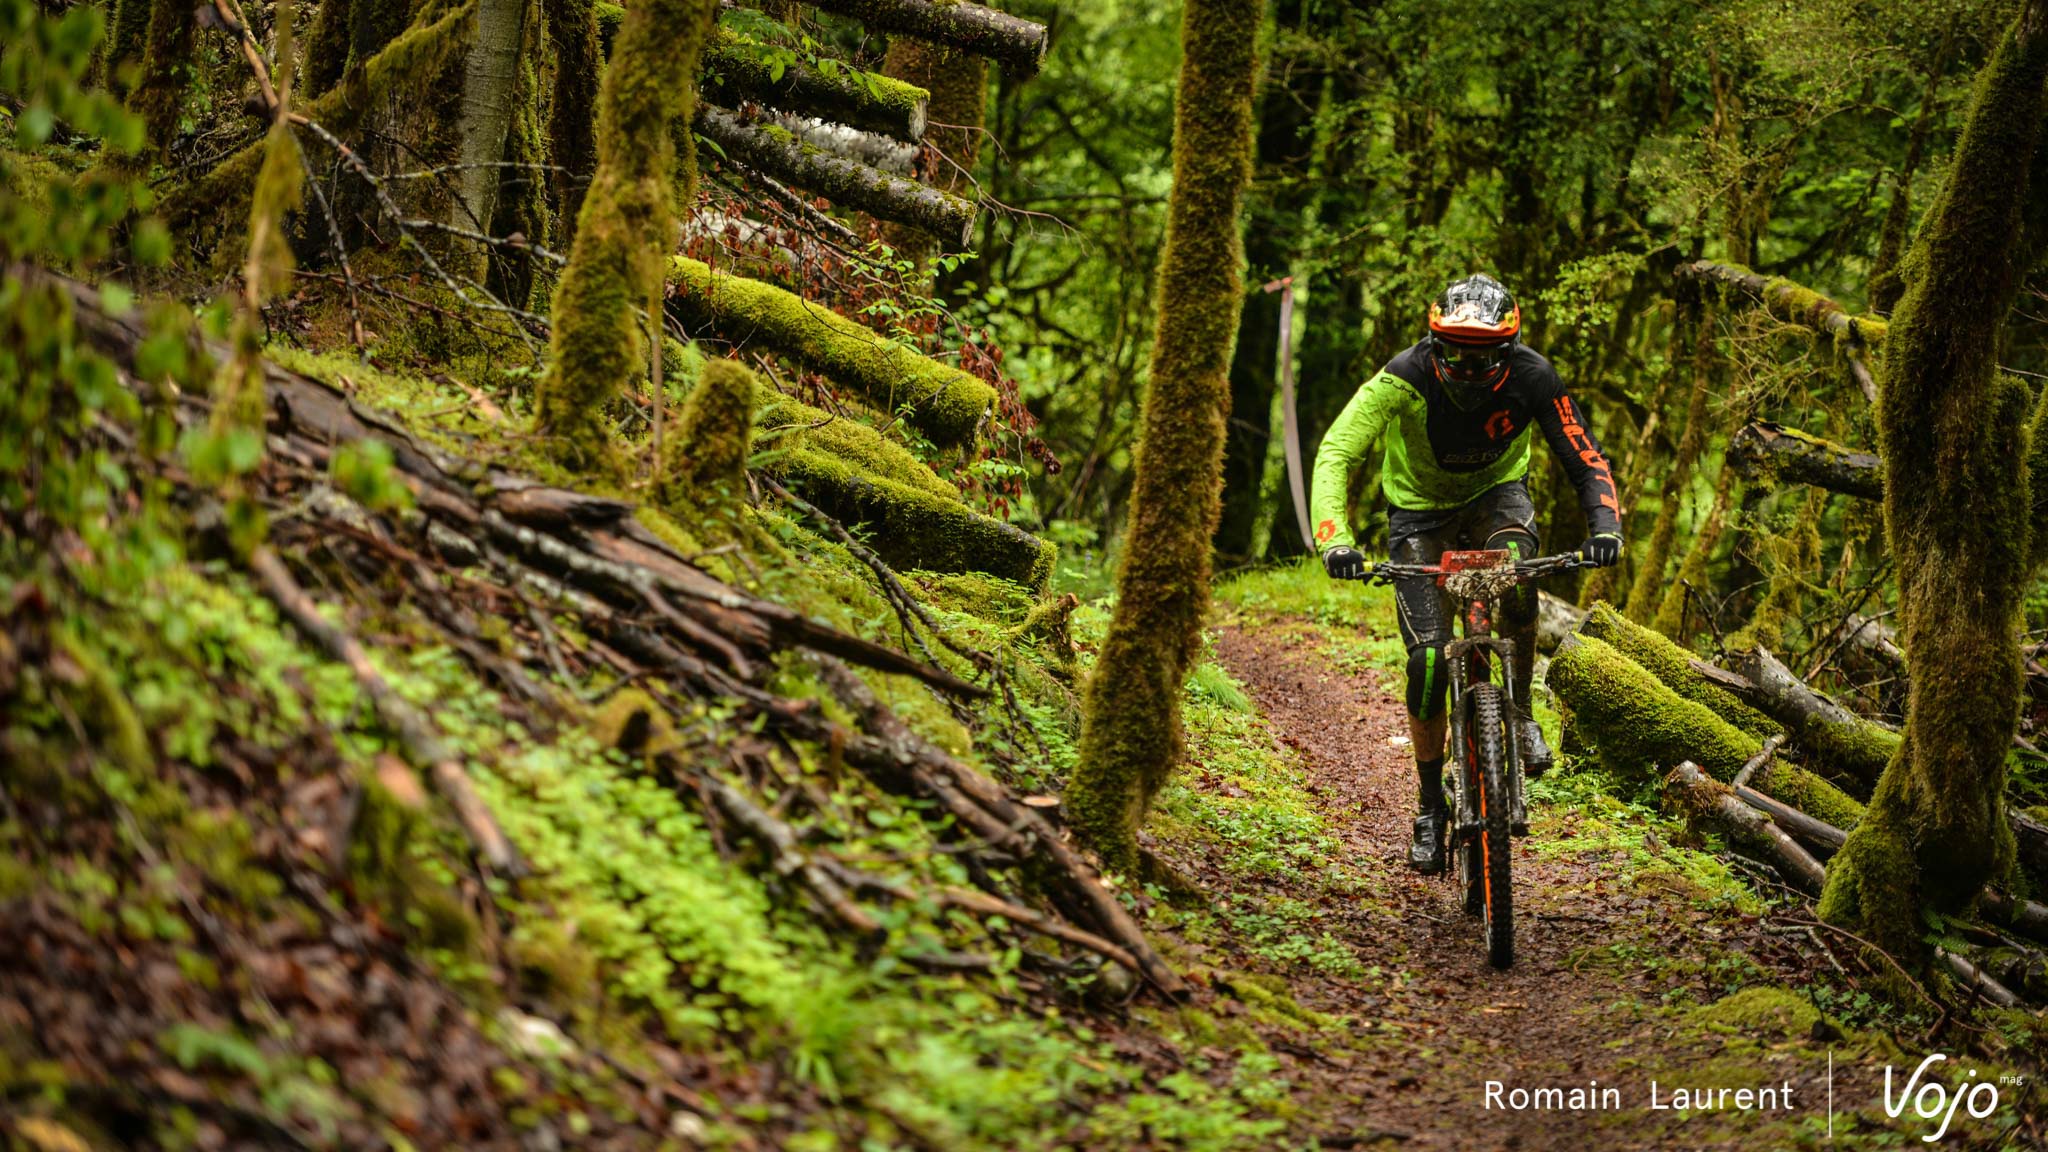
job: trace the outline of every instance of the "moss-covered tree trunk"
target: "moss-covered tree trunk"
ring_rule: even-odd
[[[2040,133],[2048,68],[2048,0],[2029,0],[1979,79],[1948,177],[1903,268],[1907,285],[1888,335],[1878,410],[1880,448],[1888,475],[1917,479],[1886,486],[1887,533],[1899,576],[1899,614],[1909,673],[1907,720],[1900,751],[1880,779],[1865,819],[1832,863],[1820,910],[1826,920],[1855,928],[1897,955],[1926,956],[1921,909],[1961,909],[2013,854],[2012,838],[2003,815],[2005,763],[2018,712],[2022,670],[2015,637],[2025,585],[2029,518],[2024,437],[2015,433],[2026,416],[2028,392],[1996,369],[1999,342],[2023,277],[2016,250],[2029,189],[2029,171]]]
[[[601,465],[613,459],[605,411],[625,382],[638,378],[648,361],[639,331],[649,303],[656,297],[674,240],[675,204],[695,199],[693,158],[679,158],[670,125],[692,120],[696,102],[698,60],[717,8],[716,0],[648,0],[628,10],[599,95],[598,162],[596,174],[580,208],[571,255],[553,300],[550,369],[540,388],[538,419],[557,458],[573,466]],[[684,186],[671,187],[678,173]]]
[[[1687,408],[1685,426],[1675,450],[1648,545],[1638,564],[1624,607],[1631,621],[1648,624],[1659,609],[1667,563],[1674,544],[1679,513],[1692,482],[1692,471],[1705,444],[1708,420],[1707,404],[1712,374],[1712,336],[1711,313],[1702,308],[1681,320],[1692,325],[1693,385]]]
[[[1115,612],[1087,691],[1080,757],[1065,803],[1074,827],[1116,868],[1135,866],[1137,821],[1181,754],[1180,695],[1208,603],[1211,539],[1219,514],[1220,473],[1229,400],[1228,372],[1242,289],[1239,216],[1250,175],[1257,38],[1263,13],[1260,0],[1189,0],[1184,9],[1173,151],[1175,168],[1159,282],[1159,305],[1127,533]]]

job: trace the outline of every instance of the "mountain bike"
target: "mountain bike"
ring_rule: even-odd
[[[1453,770],[1445,772],[1447,797],[1452,815],[1448,836],[1466,913],[1483,917],[1489,963],[1500,969],[1512,965],[1514,952],[1510,838],[1528,834],[1518,742],[1512,725],[1519,712],[1512,685],[1513,641],[1493,635],[1493,602],[1519,584],[1594,565],[1575,552],[1517,562],[1508,550],[1445,551],[1435,566],[1380,562],[1365,575],[1368,582],[1388,584],[1403,578],[1431,578],[1452,597],[1464,601],[1462,637],[1446,646],[1445,657],[1450,670],[1448,752]]]

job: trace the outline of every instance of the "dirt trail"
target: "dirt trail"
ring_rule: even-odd
[[[1757,1123],[1703,1124],[1646,1108],[1653,1068],[1667,1093],[1673,1082],[1735,1087],[1792,1081],[1803,1116],[1819,1123],[1826,1093],[1824,1049],[1787,1036],[1777,1053],[1707,1066],[1723,1053],[1720,1040],[1678,1034],[1655,1006],[1676,983],[1697,982],[1694,1001],[1712,1001],[1721,994],[1697,976],[1735,946],[1771,967],[1770,952],[1785,946],[1738,917],[1718,918],[1695,910],[1683,899],[1621,883],[1605,852],[1539,854],[1524,840],[1515,856],[1519,961],[1506,973],[1486,965],[1478,922],[1463,914],[1451,879],[1418,877],[1404,866],[1414,802],[1412,758],[1388,738],[1406,731],[1398,685],[1371,674],[1348,674],[1288,629],[1223,627],[1217,634],[1218,659],[1248,689],[1279,740],[1300,751],[1329,827],[1366,881],[1366,895],[1340,913],[1341,935],[1366,963],[1409,980],[1348,981],[1288,973],[1296,1000],[1321,1012],[1351,1016],[1365,1025],[1355,1047],[1296,1060],[1290,1072],[1343,1104],[1336,1127],[1318,1127],[1323,1146],[1480,1149],[1717,1148]],[[1617,1086],[1623,1107],[1598,1114],[1485,1108],[1487,1080],[1515,1087]],[[1537,813],[1536,837],[1569,838],[1567,821]],[[1658,973],[1613,955],[1616,946],[1643,948]],[[1836,1093],[1846,1089],[1838,1067]]]

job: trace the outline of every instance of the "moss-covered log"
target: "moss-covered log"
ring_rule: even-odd
[[[1684,698],[1648,670],[1600,638],[1581,634],[1566,638],[1552,658],[1545,681],[1570,712],[1575,733],[1598,751],[1601,762],[1619,779],[1634,784],[1650,783],[1664,766],[1691,759],[1717,779],[1730,780],[1761,747],[1760,741],[1729,723],[1707,706]]]
[[[1755,420],[1738,431],[1729,444],[1726,461],[1744,477],[1768,485],[1775,483],[1799,483],[1866,499],[1883,499],[1883,469],[1880,458],[1782,425]]]
[[[842,457],[810,448],[796,448],[780,455],[766,468],[810,502],[850,526],[864,526],[869,546],[894,568],[952,572],[986,572],[1043,594],[1049,584],[1056,554],[1052,546],[1013,525],[977,512],[960,502],[857,467]]]
[[[1026,80],[1038,72],[1048,45],[1047,29],[1041,25],[963,0],[823,0],[815,5],[820,9],[857,18],[871,31],[910,36],[995,61],[1013,78]]]
[[[703,89],[706,99],[728,106],[751,102],[813,116],[910,142],[922,141],[926,130],[929,93],[924,89],[889,76],[848,69],[831,77],[799,62],[783,64],[779,77],[763,55],[724,31],[716,29],[705,54]]]
[[[1740,265],[1701,260],[1679,265],[1672,274],[1677,278],[1716,286],[1762,306],[1769,315],[1784,322],[1805,327],[1838,339],[1855,341],[1874,346],[1882,344],[1887,337],[1888,323],[1881,317],[1851,314],[1832,298],[1781,277],[1767,277]]]
[[[1695,656],[1663,635],[1630,620],[1603,601],[1592,608],[1578,630],[1583,634],[1602,640],[1650,672],[1680,696],[1710,709],[1719,717],[1759,740],[1780,731],[1779,724],[1694,668]]]
[[[1759,646],[1742,654],[1737,670],[1754,687],[1752,702],[1778,722],[1797,743],[1803,753],[1838,774],[1856,782],[1856,787],[1867,796],[1899,748],[1900,735],[1858,716],[1810,687],[1769,651]]]
[[[1066,809],[1077,830],[1119,869],[1135,867],[1137,821],[1184,752],[1179,700],[1208,606],[1213,536],[1220,512],[1221,472],[1230,395],[1228,373],[1243,291],[1240,212],[1251,177],[1258,38],[1265,6],[1257,0],[1187,0],[1182,17],[1183,54],[1175,104],[1174,171],[1159,279],[1158,308],[1124,555],[1117,577],[1118,603],[1086,694],[1080,761],[1066,789]]]
[[[904,412],[909,423],[938,444],[956,444],[970,439],[997,399],[992,387],[973,375],[920,354],[828,308],[769,284],[716,272],[701,261],[679,257],[670,264],[676,288],[666,302],[669,311],[692,336],[713,335],[741,346],[756,345],[784,356],[851,389],[876,408],[892,413]]]
[[[580,209],[573,250],[553,300],[551,366],[538,391],[538,423],[550,437],[551,452],[568,464],[590,466],[613,459],[605,411],[618,390],[648,363],[640,335],[641,321],[662,288],[664,262],[675,243],[674,204],[694,201],[694,163],[679,154],[669,125],[689,122],[695,110],[697,59],[717,9],[716,0],[652,0],[628,10],[599,96],[598,171]],[[684,187],[671,187],[679,173]]]
[[[730,158],[779,180],[827,198],[839,207],[857,210],[878,218],[915,227],[951,245],[966,245],[977,212],[974,203],[930,186],[809,147],[787,131],[774,126],[753,126],[726,109],[706,106],[696,118],[697,130]]]
[[[977,512],[961,502],[960,493],[907,450],[864,423],[834,416],[760,384],[756,386],[758,441],[763,461],[759,467],[841,522],[865,527],[866,543],[895,569],[947,572],[987,572],[1042,593],[1049,584],[1057,552],[1052,545],[1012,525]]]
[[[1979,77],[1948,174],[1902,270],[1907,285],[1888,334],[1877,416],[1880,448],[1887,474],[1913,481],[1887,485],[1884,500],[1888,538],[1898,572],[1901,631],[1909,675],[1907,720],[1900,752],[1878,782],[1866,821],[1852,833],[1831,870],[1819,913],[1898,955],[1927,957],[1924,911],[1961,912],[2013,856],[2003,797],[2009,747],[2017,723],[2022,675],[2016,638],[2028,579],[2030,508],[2024,439],[2010,433],[2026,419],[2032,398],[2024,387],[1998,371],[1996,356],[2025,271],[2017,259],[2026,204],[2043,190],[2028,187],[2048,94],[2048,2],[2028,0]]]

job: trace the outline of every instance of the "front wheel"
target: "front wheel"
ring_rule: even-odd
[[[1504,700],[1499,685],[1487,682],[1474,685],[1468,694],[1471,710],[1465,730],[1465,783],[1475,804],[1478,826],[1460,846],[1459,868],[1467,910],[1483,916],[1489,963],[1502,970],[1512,965],[1514,952],[1507,744],[1509,737]]]

